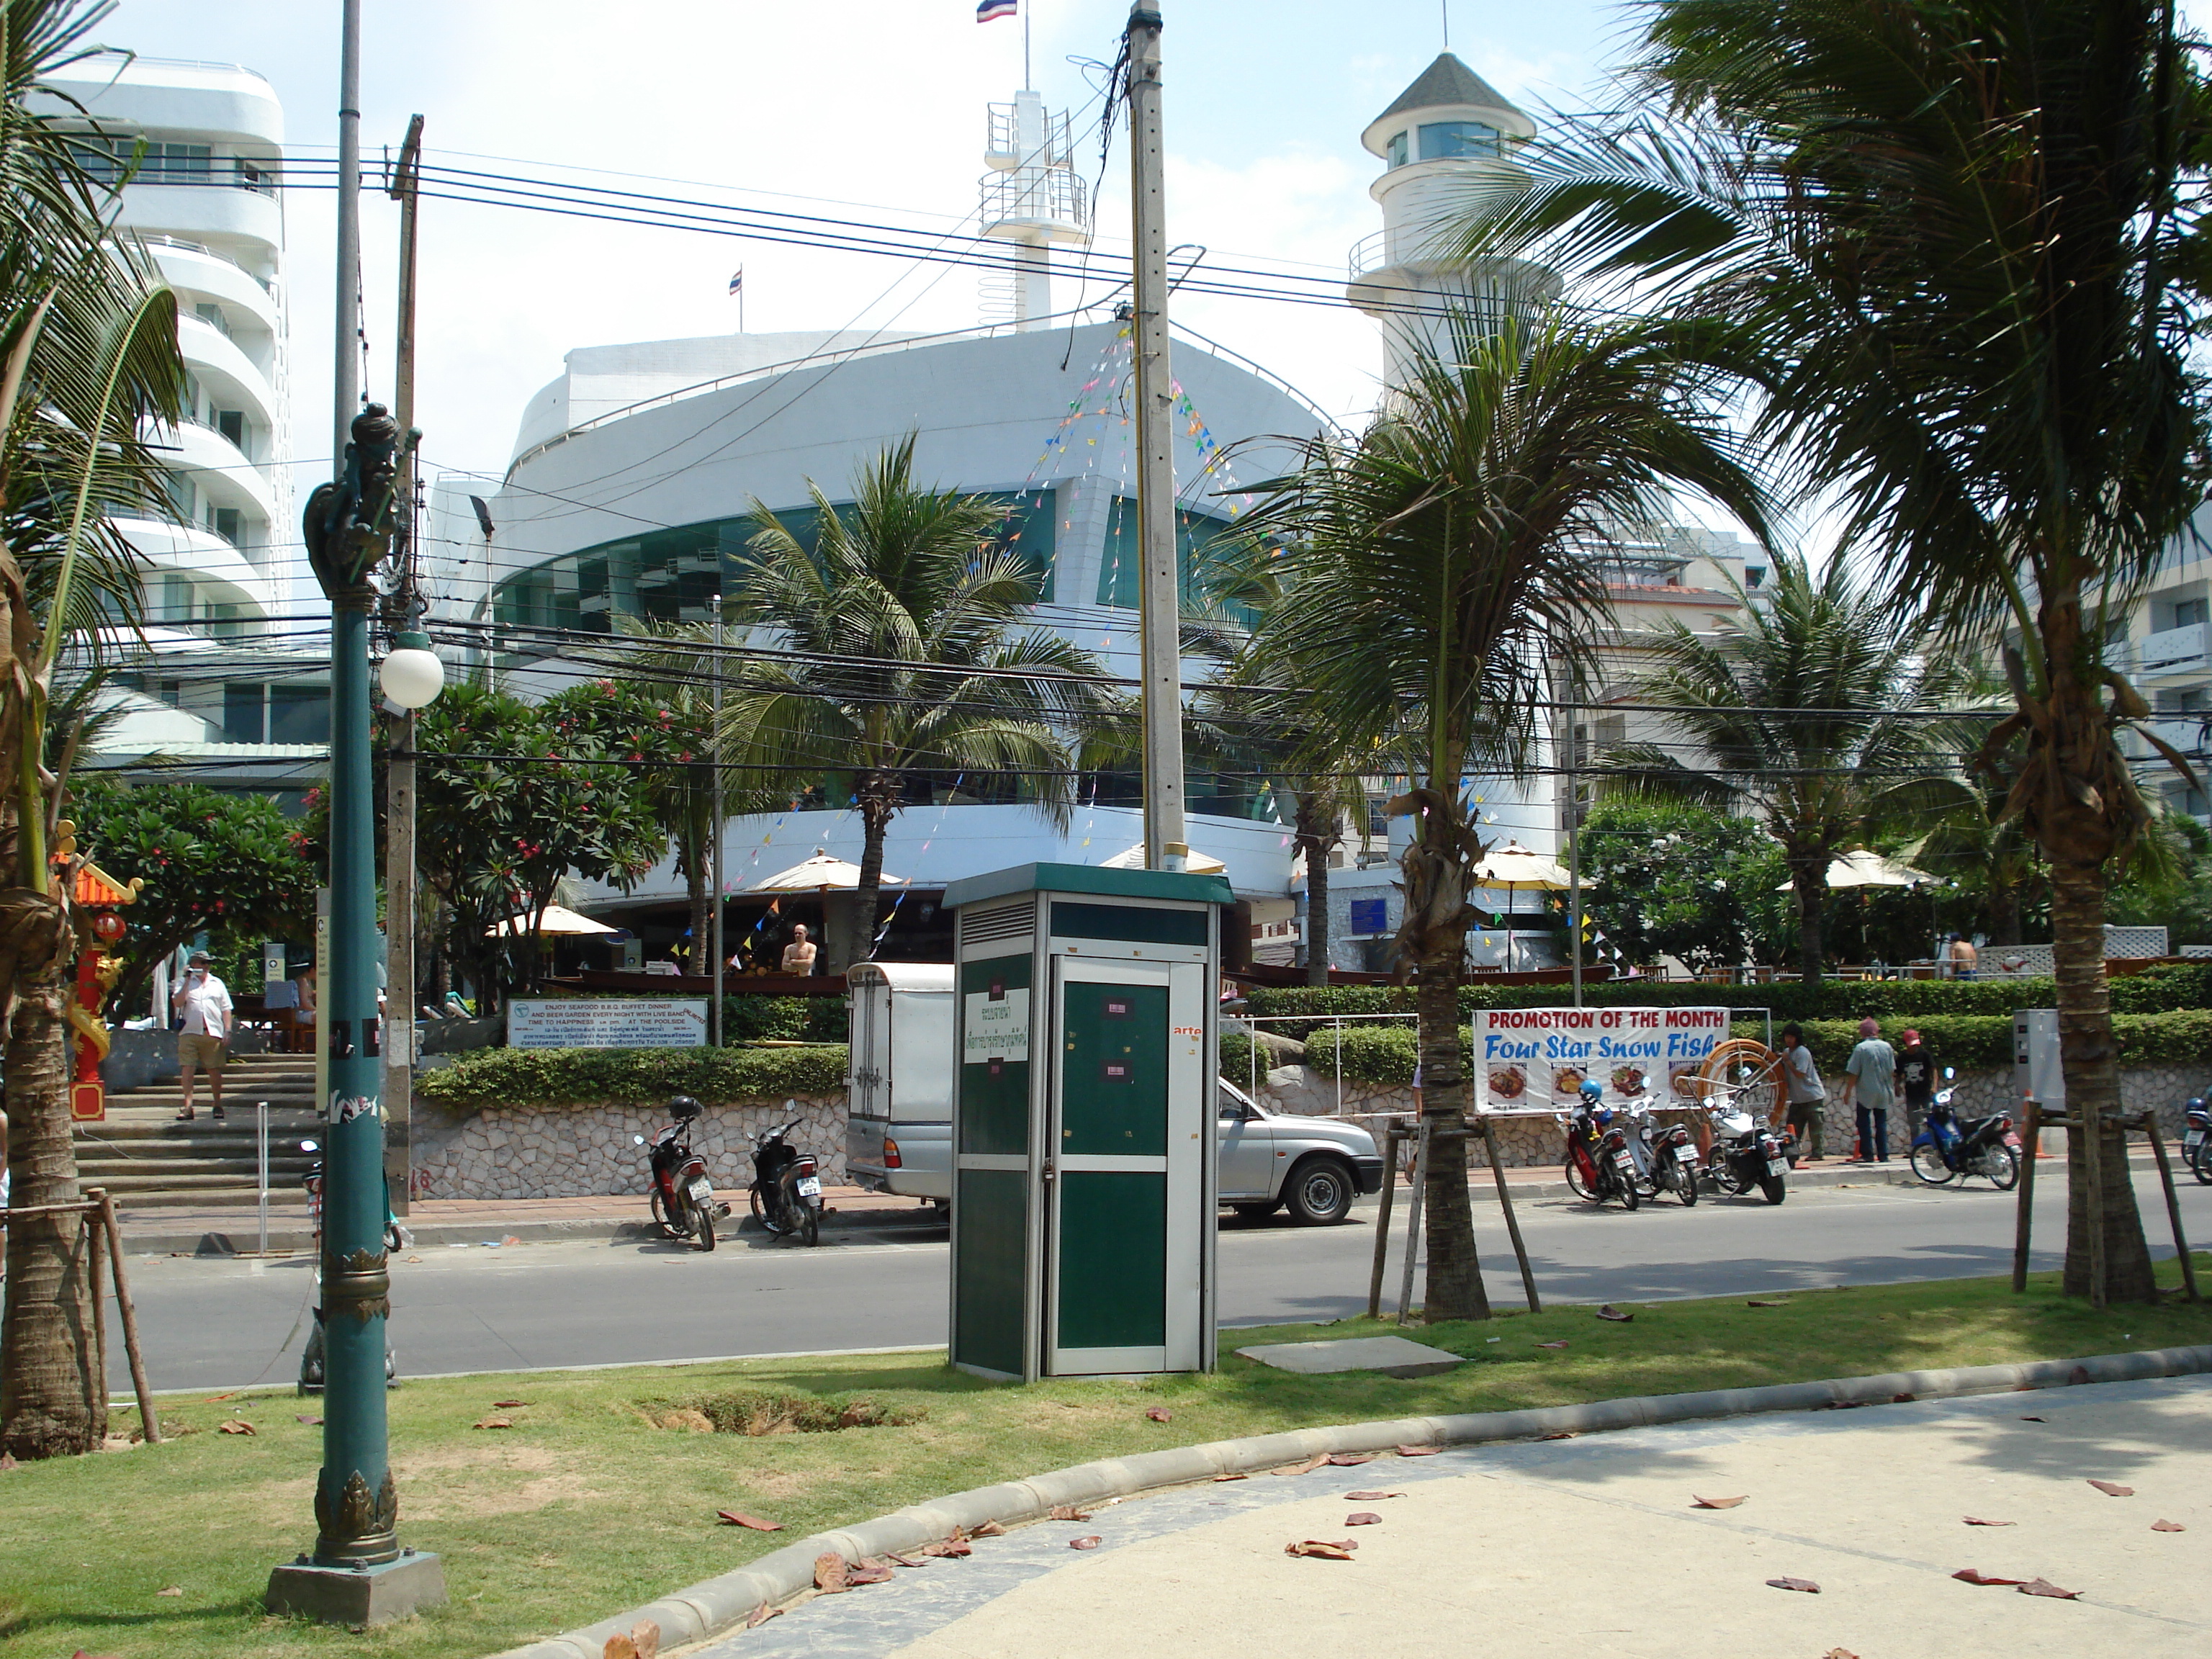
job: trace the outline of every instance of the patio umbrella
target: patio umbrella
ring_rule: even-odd
[[[564,935],[602,935],[617,933],[622,930],[599,922],[558,904],[548,906],[536,931],[544,936]],[[526,915],[508,919],[487,931],[486,937],[518,937],[532,932],[531,917]]]
[[[1474,870],[1472,884],[1482,888],[1521,890],[1566,890],[1571,885],[1570,872],[1558,862],[1524,848],[1513,840],[1494,848]]]
[[[1117,869],[1142,869],[1146,867],[1144,847],[1140,842],[1103,861],[1100,867]],[[1185,872],[1194,873],[1225,873],[1225,865],[1218,860],[1194,849],[1186,855]]]
[[[1910,887],[1939,879],[1931,874],[1896,862],[1870,850],[1859,848],[1832,860],[1827,870],[1826,884],[1830,890],[1861,887]],[[1773,890],[1779,892],[1792,890],[1793,882],[1786,881]]]
[[[821,892],[856,890],[861,873],[858,866],[829,855],[824,848],[817,848],[812,856],[787,869],[763,878],[741,890],[746,892]],[[878,879],[883,885],[905,884],[905,878],[886,872],[880,873]]]

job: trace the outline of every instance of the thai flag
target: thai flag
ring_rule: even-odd
[[[1018,0],[983,0],[977,5],[976,20],[979,23],[1016,15],[1018,9]]]
[[[728,293],[732,295],[741,293],[743,282],[743,274],[741,265],[732,275],[728,286]]]

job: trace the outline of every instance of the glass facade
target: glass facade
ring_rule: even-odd
[[[1243,545],[1243,537],[1231,523],[1209,514],[1182,509],[1177,510],[1178,606],[1186,612],[1204,609],[1200,578],[1212,568],[1236,556]],[[1095,604],[1136,611],[1140,606],[1141,579],[1135,507],[1133,498],[1116,495],[1110,509]],[[1229,611],[1249,628],[1257,620],[1255,614],[1233,605]]]
[[[1409,160],[1409,133],[1402,131],[1389,138],[1387,149],[1387,166],[1391,169],[1407,165]]]
[[[1500,134],[1497,129],[1484,124],[1468,121],[1452,121],[1425,125],[1419,127],[1420,159],[1426,161],[1474,155],[1495,155],[1500,153]]]

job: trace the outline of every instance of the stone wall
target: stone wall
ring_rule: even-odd
[[[432,1102],[417,1101],[412,1115],[413,1160],[419,1199],[515,1199],[644,1194],[647,1149],[634,1143],[635,1134],[650,1139],[669,1122],[664,1106],[657,1104],[550,1107],[489,1107],[457,1116]],[[788,1143],[817,1158],[825,1186],[845,1182],[846,1097],[842,1090],[834,1094],[707,1107],[693,1130],[692,1147],[703,1156],[718,1194],[742,1194],[751,1180],[750,1134],[799,1116]]]
[[[2182,1102],[2194,1096],[2212,1096],[2212,1060],[2192,1066],[2165,1065],[2124,1068],[2121,1074],[2122,1108],[2130,1112],[2155,1108],[2162,1136],[2172,1145],[2182,1135]],[[1328,1116],[1337,1110],[1337,1090],[1333,1073],[1309,1074],[1305,1067],[1291,1065],[1270,1070],[1261,1090],[1260,1103],[1272,1112]],[[1550,1164],[1562,1159],[1562,1135],[1550,1116],[1500,1116],[1492,1125],[1506,1167]],[[2011,1068],[1961,1072],[1954,1079],[1954,1108],[1963,1118],[1978,1117],[2003,1107],[2019,1107],[2017,1087]],[[1343,1084],[1343,1114],[1364,1122],[1381,1139],[1383,1114],[1411,1115],[1414,1109],[1410,1086],[1346,1080]],[[1856,1139],[1855,1112],[1841,1103],[1839,1075],[1826,1078],[1827,1101],[1821,1117],[1822,1151],[1830,1157],[1850,1154]],[[1911,1144],[1902,1107],[1893,1109],[1888,1127],[1892,1157],[1904,1156]],[[2045,1151],[2059,1152],[2063,1135],[2054,1131],[2047,1139]],[[1481,1160],[1479,1146],[1470,1155]]]

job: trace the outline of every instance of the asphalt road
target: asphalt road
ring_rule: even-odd
[[[630,1242],[425,1249],[394,1259],[392,1339],[404,1372],[417,1375],[929,1345],[945,1339],[947,1244],[921,1231],[879,1240],[697,1254],[685,1247]],[[1632,1301],[1990,1274],[2008,1268],[2015,1203],[1978,1182],[1969,1191],[1882,1188],[1795,1190],[1784,1206],[1709,1198],[1687,1212],[1670,1200],[1629,1213],[1559,1199],[1525,1204],[1519,1212],[1543,1296],[1563,1302]],[[314,1292],[308,1261],[137,1257],[131,1267],[152,1386],[210,1389],[293,1377]],[[1372,1207],[1362,1207],[1348,1224],[1324,1230],[1223,1218],[1218,1255],[1224,1325],[1332,1319],[1363,1311],[1374,1239]],[[1521,1294],[1504,1229],[1493,1203],[1475,1204],[1478,1241],[1493,1300],[1510,1304]],[[2063,1238],[2063,1188],[2054,1181],[2039,1186],[2036,1265],[2056,1267]],[[2155,1254],[2172,1255],[2164,1207],[2154,1180],[2138,1172],[2138,1195]],[[2198,1248],[2212,1238],[2212,1187],[2183,1188],[2184,1225]],[[128,1390],[119,1340],[111,1341],[112,1384]],[[1401,1264],[1394,1247],[1385,1294],[1395,1298]]]

